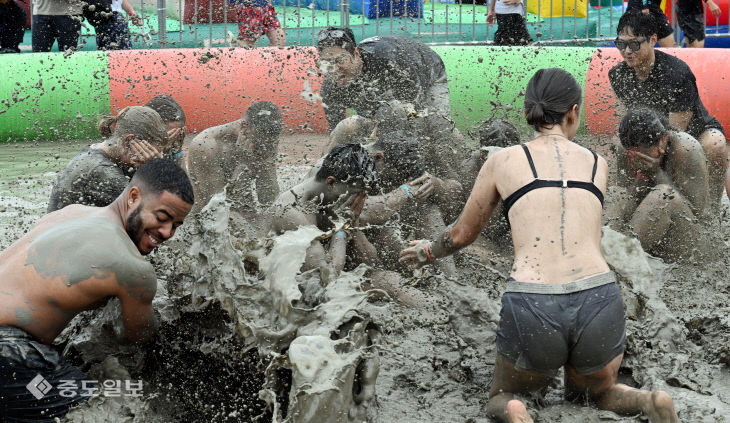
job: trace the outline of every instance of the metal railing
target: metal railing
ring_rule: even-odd
[[[329,26],[349,26],[359,40],[378,35],[408,35],[430,44],[462,45],[491,44],[497,27],[486,24],[488,5],[477,5],[475,0],[388,0],[349,0],[353,2],[334,0],[273,0],[278,18],[286,34],[288,45],[314,45],[318,31]],[[527,26],[535,45],[584,45],[593,46],[608,45],[615,38],[618,20],[625,11],[625,4],[612,5],[617,0],[601,0],[605,7],[593,7],[588,0],[537,0],[536,13],[527,13]],[[169,23],[167,3],[176,0],[156,0],[156,19],[148,13],[146,22],[150,29],[141,33],[146,48],[187,47],[224,47],[235,45],[238,32],[235,7],[226,0],[177,0],[179,25],[175,28],[167,28],[165,22]],[[715,25],[706,25],[707,39],[730,38],[727,27],[719,24],[719,20],[715,17]],[[681,30],[677,27],[676,8],[672,7],[675,40],[679,45]],[[140,0],[142,10],[146,12],[144,0]],[[584,6],[583,13],[577,11]],[[266,44],[265,40],[258,45]]]

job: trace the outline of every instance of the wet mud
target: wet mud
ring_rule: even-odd
[[[459,276],[451,281],[427,270],[406,275],[410,285],[422,291],[426,299],[421,307],[404,306],[390,299],[385,292],[365,289],[373,270],[362,266],[345,273],[323,288],[316,272],[298,274],[307,245],[322,232],[308,227],[276,237],[261,236],[258,228],[231,212],[224,194],[217,194],[199,215],[190,217],[175,237],[151,256],[160,283],[154,305],[162,323],[158,336],[144,348],[116,344],[118,302],[111,300],[102,310],[80,314],[56,341],[73,361],[94,377],[103,378],[125,373],[145,381],[145,397],[117,399],[97,398],[69,413],[68,421],[171,422],[249,421],[256,422],[488,422],[485,412],[495,359],[495,333],[499,317],[500,299],[511,264],[511,249],[484,237],[455,256]],[[730,422],[730,270],[728,201],[725,197],[715,236],[716,254],[706,262],[671,264],[645,254],[636,240],[604,226],[602,248],[609,264],[617,272],[626,310],[628,342],[619,381],[639,388],[668,391],[683,422]],[[640,416],[622,416],[562,400],[562,373],[541,396],[526,399],[537,422],[640,422]],[[279,170],[281,190],[291,187],[305,174],[311,163],[298,161],[299,154],[287,152]],[[610,155],[609,147],[598,145],[600,154]],[[6,245],[15,234],[7,234],[2,242]],[[577,141],[590,144],[595,141],[584,137]],[[324,136],[315,140],[324,146]]]

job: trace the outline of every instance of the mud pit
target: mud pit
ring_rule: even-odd
[[[316,290],[315,274],[296,275],[307,244],[320,232],[306,228],[268,241],[256,236],[254,228],[232,224],[224,195],[216,196],[198,218],[190,218],[174,239],[151,256],[160,281],[155,303],[163,324],[155,342],[140,350],[113,344],[118,304],[112,300],[103,310],[79,316],[59,340],[70,356],[93,376],[125,371],[107,358],[113,354],[133,378],[145,380],[145,398],[138,400],[96,399],[69,414],[69,421],[167,422],[171,421],[340,422],[370,421],[375,422],[487,422],[484,414],[495,355],[495,331],[499,316],[499,300],[511,262],[511,252],[482,239],[455,256],[460,275],[457,281],[424,274],[415,283],[431,299],[419,309],[397,305],[380,292],[361,288],[369,272],[363,267],[345,273],[325,288]],[[620,376],[622,381],[636,387],[667,390],[673,397],[681,419],[686,422],[730,422],[730,303],[728,201],[724,199],[715,259],[709,262],[672,265],[646,255],[635,241],[605,228],[603,245],[606,258],[619,275],[627,316],[628,344]],[[539,422],[641,422],[638,417],[625,417],[562,401],[562,378],[556,378],[543,397],[530,402]],[[288,157],[282,158],[279,177],[282,190],[292,186],[318,157],[324,137],[306,137],[310,160],[299,160],[305,139],[294,137],[281,145]],[[17,218],[19,231],[37,216],[18,213]],[[1,242],[6,247],[18,234],[10,231]],[[0,199],[3,210],[13,207]],[[45,209],[41,199],[34,206]]]

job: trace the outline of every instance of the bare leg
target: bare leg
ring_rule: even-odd
[[[658,41],[660,45],[660,47],[667,48],[672,48],[676,47],[676,43],[674,39],[674,34],[671,34],[659,40]]]
[[[414,307],[421,307],[426,305],[429,301],[430,297],[422,291],[414,287],[408,285],[406,280],[399,274],[393,271],[379,270],[375,270],[371,277],[373,288],[380,289],[389,294],[393,299],[402,304]]]
[[[700,248],[700,252],[704,252],[704,248],[701,248],[701,238],[695,218],[685,198],[671,186],[664,184],[657,186],[648,194],[637,208],[630,220],[630,226],[638,238],[645,250],[650,251],[658,247],[671,245],[671,249],[675,254],[690,256],[693,250]],[[671,233],[671,240],[667,237]]]
[[[728,168],[728,153],[727,142],[721,131],[713,128],[706,131],[701,134],[698,140],[702,146],[708,161],[710,206],[709,211],[719,207],[723,188],[726,182],[726,175]]]
[[[565,374],[566,398],[573,400],[580,396],[585,395],[601,409],[612,411],[618,414],[629,415],[641,412],[646,415],[651,423],[679,423],[679,419],[676,413],[672,399],[666,392],[660,391],[655,392],[636,389],[625,385],[616,383],[618,372],[623,355],[620,354],[601,370],[591,375],[580,375],[570,365],[565,365]]]
[[[245,39],[239,39],[238,41],[240,46],[245,48],[249,48],[250,49],[255,47],[256,42],[255,40]]]
[[[286,46],[286,36],[284,30],[281,28],[277,28],[266,33],[269,40],[269,46],[273,46],[284,47]]]
[[[510,423],[532,423],[533,419],[527,411],[525,404],[514,396],[514,394],[528,394],[539,390],[548,385],[552,377],[537,373],[517,371],[512,363],[497,353],[494,377],[491,385],[487,410],[488,416],[501,422]]]

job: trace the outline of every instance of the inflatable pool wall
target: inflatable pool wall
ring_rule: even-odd
[[[285,126],[289,131],[324,133],[327,127],[320,95],[321,79],[316,69],[316,50],[310,47],[289,48],[132,50],[109,52],[79,52],[66,57],[56,53],[3,55],[1,68],[6,76],[0,80],[0,141],[45,140],[98,138],[96,126],[99,116],[116,112],[127,106],[144,104],[153,96],[164,92],[174,96],[186,111],[189,130],[197,131],[239,118],[252,103],[261,100],[273,101],[281,108]],[[507,48],[476,46],[472,47],[441,46],[433,48],[444,59],[449,77],[451,109],[457,127],[465,131],[489,117],[502,117],[523,123],[523,89],[537,68],[560,67],[572,72],[584,89],[583,132],[594,134],[613,134],[617,123],[613,112],[615,103],[607,77],[608,70],[621,60],[616,48]],[[730,57],[725,50],[703,49],[666,49],[688,63],[695,73],[701,97],[709,112],[719,119],[726,128],[730,127]]]

